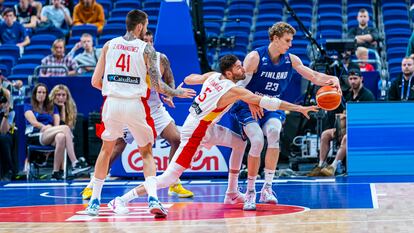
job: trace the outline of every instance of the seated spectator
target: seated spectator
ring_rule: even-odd
[[[0,177],[1,181],[9,181],[18,173],[17,164],[16,153],[13,153],[13,147],[14,119],[15,113],[11,107],[11,98],[10,92],[6,89],[0,86]]]
[[[41,64],[43,66],[64,66],[68,68],[68,75],[72,75],[76,74],[77,65],[75,61],[69,56],[65,56],[65,41],[62,39],[59,39],[55,40],[52,46],[52,54],[47,56],[46,57],[42,59]],[[62,68],[45,68],[40,70],[40,76],[46,77],[49,76],[65,76],[66,74],[65,70]]]
[[[363,61],[367,61],[369,56],[368,55],[368,49],[364,47],[358,47],[355,53],[358,60]],[[374,66],[368,63],[364,62],[359,62],[359,67],[361,71],[362,72],[366,72],[375,71],[375,70]]]
[[[73,14],[73,25],[92,24],[96,25],[98,29],[98,32],[101,33],[105,22],[105,19],[104,10],[101,4],[98,3],[94,0],[80,0],[78,4],[75,6]]]
[[[74,5],[74,1],[72,0],[62,0],[60,1],[62,5],[66,7],[70,12],[71,16],[73,13]],[[51,5],[53,0],[46,0],[45,5]]]
[[[42,8],[41,19],[40,21],[45,24],[48,22],[52,23],[55,28],[60,30],[66,36],[69,32],[69,28],[72,24],[73,23],[72,18],[68,9],[63,5],[62,5],[60,0],[52,0],[53,5],[48,5]]]
[[[368,48],[376,48],[379,37],[378,31],[376,28],[370,27],[368,26],[369,18],[369,14],[367,10],[363,8],[359,10],[357,18],[359,25],[355,28],[351,28],[348,33],[348,37],[356,40],[357,46],[360,46]]]
[[[340,132],[336,132],[336,128],[331,128],[326,130],[322,132],[320,145],[319,162],[317,166],[307,175],[310,176],[333,176],[337,168],[342,162],[346,155],[346,117],[345,112],[336,115],[339,117],[339,126]],[[348,72],[348,81],[350,85],[350,89],[345,96],[345,102],[357,102],[374,101],[375,98],[371,91],[363,86],[363,78],[360,71],[357,67],[352,67]],[[340,143],[340,147],[332,164],[326,167],[326,159],[329,151],[330,143],[333,139],[337,139]]]
[[[394,101],[401,101],[414,100],[414,83],[413,79],[414,71],[414,60],[410,57],[407,57],[403,58],[401,66],[402,70],[402,77],[391,77],[389,78],[393,78],[388,94],[389,100]]]
[[[81,53],[75,56],[74,59],[77,63],[78,66],[87,66],[81,69],[80,68],[80,73],[91,72],[93,71],[99,58],[101,53],[101,49],[100,48],[98,49],[94,47],[93,42],[93,38],[90,34],[86,33],[84,33],[80,39],[80,40],[81,41],[76,44],[68,55],[72,56],[73,57],[76,51],[82,47],[84,49],[83,53]]]
[[[48,97],[48,90],[45,84],[39,83],[34,87],[31,99],[31,103],[24,106],[24,114],[27,121],[26,129],[27,143],[34,145],[50,145],[55,146],[53,172],[51,178],[55,180],[62,180],[63,172],[59,169],[62,167],[64,159],[64,152],[66,151],[72,164],[72,174],[76,175],[81,172],[88,170],[89,168],[86,164],[78,161],[75,154],[73,142],[73,136],[70,128],[66,125],[59,125],[60,119],[59,113],[57,107],[52,104]]]
[[[19,3],[14,6],[15,14],[16,12],[17,21],[21,24],[27,29],[28,29],[29,34],[31,33],[34,28],[36,28],[37,22],[38,22],[37,13],[37,9],[31,5],[30,6],[29,0],[20,0]]]
[[[31,43],[29,37],[26,32],[25,28],[18,22],[16,22],[16,19],[13,8],[7,8],[3,11],[2,15],[4,20],[4,22],[0,23],[0,43],[3,44],[13,44],[19,46],[23,52],[23,47]]]
[[[40,16],[42,8],[42,3],[38,1],[30,0],[29,1],[29,3],[31,6],[36,8],[37,14],[36,14],[38,21],[40,18]]]
[[[58,84],[60,85],[57,85],[52,89],[49,97],[57,107],[59,111],[60,118],[61,124],[69,126],[69,128],[73,130],[75,126],[76,122],[77,112],[77,108],[75,103],[67,86],[62,84]]]

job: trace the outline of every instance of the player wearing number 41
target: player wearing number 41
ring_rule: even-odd
[[[190,98],[196,95],[193,89],[182,88],[172,89],[161,80],[161,75],[158,68],[156,52],[152,46],[143,41],[144,36],[147,30],[148,17],[145,12],[138,10],[132,10],[127,14],[126,21],[127,32],[124,36],[115,38],[106,43],[103,48],[91,81],[93,86],[102,91],[102,95],[107,97],[102,110],[102,120],[105,125],[105,129],[101,136],[103,143],[95,165],[92,196],[86,211],[88,215],[99,215],[101,193],[104,180],[107,174],[109,161],[117,138],[122,137],[124,126],[128,127],[138,145],[140,153],[143,158],[144,168],[144,175],[147,182],[147,188],[150,193],[156,193],[156,183],[155,178],[156,170],[152,152],[152,147],[156,134],[153,120],[150,114],[150,110],[147,100],[149,96],[151,84],[156,91],[168,96],[176,96],[182,98]],[[162,207],[156,198],[149,200],[149,207],[152,213],[162,212]],[[151,78],[146,79],[147,72]]]
[[[228,203],[232,204],[244,202],[244,195],[238,193],[237,185],[238,174],[240,167],[246,144],[238,135],[226,128],[215,124],[227,111],[235,101],[239,100],[271,110],[281,109],[301,112],[308,118],[308,111],[318,111],[316,106],[304,107],[286,102],[279,99],[256,95],[244,88],[236,86],[236,82],[245,78],[245,72],[239,60],[233,55],[227,55],[220,59],[220,65],[221,73],[214,72],[210,72],[203,75],[193,74],[184,79],[185,84],[203,84],[200,94],[194,99],[189,110],[189,114],[186,119],[181,129],[181,142],[170,163],[166,170],[163,174],[156,177],[156,187],[159,189],[167,187],[176,181],[181,175],[185,169],[189,168],[192,160],[197,151],[203,146],[221,145],[232,148],[232,153],[230,157],[230,163],[229,186],[227,191],[225,200],[230,199]],[[127,193],[121,198],[116,198],[115,200],[125,200],[130,201],[147,193],[151,201],[157,193],[151,193],[149,186],[150,183],[146,180],[143,185],[137,187]],[[115,203],[116,208],[111,209],[117,213],[128,213],[128,209],[125,201],[119,201]],[[155,213],[155,217],[164,217],[168,214],[165,210],[161,213]],[[230,198],[229,193],[235,194]]]
[[[296,32],[292,26],[284,22],[276,22],[268,31],[270,42],[268,46],[259,47],[247,55],[243,63],[246,73],[246,79],[240,82],[239,84],[254,93],[260,95],[279,98],[288,86],[294,69],[304,78],[319,86],[333,85],[340,91],[338,78],[317,72],[303,65],[302,61],[297,56],[287,52],[292,45],[293,36]],[[272,190],[272,183],[279,156],[279,140],[282,123],[285,119],[285,115],[283,111],[267,111],[262,108],[239,101],[232,108],[231,113],[238,122],[251,143],[251,147],[248,160],[248,190],[244,209],[248,210],[255,209],[256,192],[255,189],[255,180],[257,176],[260,162],[260,155],[264,145],[264,137],[267,137],[268,146],[265,157],[265,182],[261,191],[260,201],[267,203],[277,203],[277,199]]]

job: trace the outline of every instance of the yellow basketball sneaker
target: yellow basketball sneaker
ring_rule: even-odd
[[[181,198],[189,198],[194,196],[193,192],[184,188],[179,182],[178,184],[174,184],[169,187],[168,195],[173,196],[177,196]]]
[[[83,191],[81,193],[82,195],[82,199],[85,200],[89,200],[91,198],[92,194],[92,188],[85,187]]]

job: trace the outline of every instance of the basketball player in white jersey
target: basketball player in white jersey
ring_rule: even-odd
[[[195,153],[204,145],[214,143],[218,145],[228,146],[234,149],[238,147],[233,146],[230,135],[234,135],[229,129],[215,124],[228,110],[235,101],[240,100],[271,110],[275,110],[280,109],[300,112],[308,117],[308,111],[318,111],[316,106],[305,107],[292,104],[279,99],[256,95],[242,87],[236,86],[236,82],[245,78],[245,72],[243,67],[235,55],[227,55],[220,59],[220,68],[222,73],[210,72],[203,75],[192,74],[184,79],[187,84],[203,84],[200,94],[196,97],[189,110],[190,113],[181,129],[181,141],[180,145],[167,169],[163,174],[156,177],[156,183],[157,189],[167,187],[178,179],[185,169],[189,168]],[[123,197],[131,200],[148,192],[147,187],[146,180],[144,184],[137,187],[127,193]],[[232,165],[230,160],[230,170],[239,170],[244,150],[244,146],[238,153],[233,153],[231,160],[236,161],[237,165]],[[165,217],[167,213],[166,209],[161,209],[164,211],[155,213],[157,217]],[[124,206],[118,206],[119,213],[127,213],[128,209]]]
[[[155,129],[157,134],[168,142],[170,146],[169,160],[171,160],[180,143],[180,134],[174,121],[163,105],[161,97],[165,103],[171,107],[175,107],[171,97],[167,96],[161,96],[151,87],[151,93],[148,102],[150,109],[150,114],[154,121]],[[157,66],[159,67],[162,78],[166,84],[172,88],[175,88],[175,82],[168,58],[163,54],[156,52],[157,56]],[[131,144],[134,140],[133,136],[129,130],[125,127],[124,131],[123,138],[117,139],[114,149],[109,162],[109,167],[111,167],[113,162],[122,154],[127,144]],[[184,188],[179,180],[176,183],[172,184],[169,188],[168,194],[172,196],[177,196],[181,198],[189,198],[194,196],[193,192]],[[92,195],[93,182],[91,180],[81,193],[84,200],[89,200]],[[153,35],[151,31],[147,31],[143,40],[153,47]],[[109,208],[119,205],[114,201],[123,201],[120,199],[115,199],[108,203]]]
[[[95,216],[99,214],[100,198],[104,179],[107,174],[109,161],[117,138],[122,137],[124,127],[127,126],[137,143],[144,163],[144,175],[147,182],[145,184],[149,193],[149,204],[150,212],[155,214],[164,212],[158,200],[156,192],[155,165],[152,154],[152,147],[156,134],[153,121],[147,101],[149,97],[151,85],[159,92],[168,96],[175,96],[183,98],[190,98],[195,96],[195,90],[183,88],[172,89],[162,81],[156,61],[156,53],[153,47],[142,40],[146,32],[149,18],[145,12],[138,10],[132,10],[127,14],[126,21],[127,33],[123,36],[112,39],[105,44],[92,77],[92,86],[103,91],[102,95],[107,97],[102,110],[102,120],[106,126],[102,136],[103,143],[95,167],[95,171],[93,179],[93,190],[91,199],[86,210],[87,214]],[[146,78],[148,73],[150,78]]]

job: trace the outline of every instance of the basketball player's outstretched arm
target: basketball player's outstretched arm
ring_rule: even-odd
[[[292,67],[301,75],[306,79],[319,86],[324,86],[331,85],[337,88],[338,91],[341,92],[340,84],[338,78],[334,76],[324,74],[313,70],[303,65],[302,61],[296,55],[290,54],[290,56],[292,63]]]
[[[318,110],[317,106],[303,106],[294,104],[281,100],[277,98],[272,98],[264,96],[261,96],[254,94],[250,91],[244,88],[240,87],[233,87],[229,92],[236,98],[231,101],[241,100],[249,104],[256,105],[271,111],[279,110],[283,110],[294,111],[302,113],[306,118],[309,118],[308,112],[312,111],[316,112]]]
[[[218,72],[213,71],[201,75],[199,74],[191,74],[184,78],[184,83],[188,85],[194,85],[203,84],[207,78],[211,76],[213,74]]]
[[[195,96],[196,92],[192,89],[185,88],[179,87],[176,89],[174,89],[170,87],[164,82],[163,82],[161,78],[161,74],[157,66],[157,58],[156,53],[154,49],[151,45],[147,44],[144,50],[144,54],[146,61],[147,68],[149,76],[150,76],[151,84],[155,89],[158,92],[165,95],[170,96],[175,96],[181,98],[191,98]]]
[[[161,75],[165,83],[170,87],[174,89],[176,88],[175,85],[175,80],[173,75],[172,70],[170,66],[170,63],[166,55],[165,54],[161,54],[160,57],[160,65]]]
[[[102,82],[103,82],[102,78],[104,74],[105,65],[106,61],[106,55],[108,48],[108,41],[104,46],[102,50],[95,69],[93,74],[91,82],[92,86],[100,90],[102,90]]]

